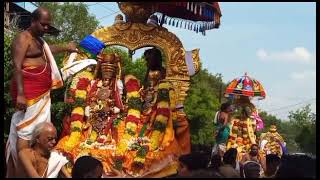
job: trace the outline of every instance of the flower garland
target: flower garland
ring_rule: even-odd
[[[69,137],[64,144],[63,148],[64,147],[66,151],[70,152],[79,143],[81,136],[83,122],[85,111],[84,112],[84,107],[85,101],[87,97],[87,92],[89,91],[90,85],[90,81],[93,80],[93,73],[90,72],[86,70],[84,70],[75,75],[70,85],[70,87],[67,96],[67,102],[70,103],[73,108],[71,112],[71,124],[70,126],[71,132]]]
[[[142,101],[141,103],[139,91],[140,87],[139,81],[133,76],[130,75],[125,77],[125,85],[127,90],[127,94],[128,102],[130,102],[128,105],[128,112],[127,117],[125,121],[125,127],[124,134],[117,147],[116,150],[115,167],[122,169],[123,157],[124,156],[129,147],[128,145],[131,139],[132,139],[136,136],[137,132],[138,125],[140,121],[141,111]]]
[[[83,124],[79,121],[74,121],[72,122],[71,123],[71,133],[67,141],[65,142],[64,147],[66,150],[70,152],[79,142],[81,137],[82,125]]]
[[[177,106],[176,108],[177,102],[177,97],[175,93],[174,89],[170,89],[169,92],[170,104],[171,114],[173,125],[173,129],[176,130],[179,126],[178,127],[177,114]]]
[[[155,121],[153,125],[153,130],[150,139],[151,145],[150,150],[153,151],[157,149],[158,149],[165,131],[167,126],[167,122],[169,118],[170,114],[170,110],[169,101],[170,101],[169,94],[169,87],[170,87],[169,83],[165,82],[159,84],[157,99],[158,103],[157,102],[157,107]]]

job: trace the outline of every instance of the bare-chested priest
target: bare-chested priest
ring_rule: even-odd
[[[52,54],[63,52],[78,52],[75,43],[69,43],[66,47],[50,46],[41,38],[45,33],[49,33],[52,27],[51,24],[51,16],[49,10],[42,8],[37,8],[31,15],[32,18],[30,27],[26,30],[18,34],[12,44],[12,58],[14,66],[14,70],[11,87],[12,98],[17,110],[12,117],[9,136],[6,147],[7,177],[13,177],[17,176],[19,168],[18,159],[18,153],[24,148],[29,148],[33,130],[38,123],[51,121],[50,114],[51,101],[50,96],[51,89],[55,89],[63,86],[63,82],[58,68]]]

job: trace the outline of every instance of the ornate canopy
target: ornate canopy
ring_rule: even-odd
[[[141,23],[146,22],[150,15],[155,14],[158,18],[158,22],[161,24],[165,24],[177,27],[183,28],[204,34],[206,30],[214,29],[219,27],[221,14],[220,8],[218,2],[155,2],[151,3],[139,2],[119,2],[119,7],[121,11],[125,14],[127,19],[132,22],[139,22]]]

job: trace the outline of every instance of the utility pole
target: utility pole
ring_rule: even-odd
[[[222,97],[222,81],[220,84],[219,97],[219,102],[221,105]]]
[[[219,102],[221,105],[222,97],[222,87],[223,81],[222,83],[222,78],[221,74],[219,74],[220,82],[219,96]]]
[[[4,11],[4,27],[7,28],[9,27],[10,21],[9,6],[9,2],[5,2]]]

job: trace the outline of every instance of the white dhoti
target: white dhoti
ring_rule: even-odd
[[[27,108],[26,112],[20,111],[15,112],[12,117],[10,128],[10,131],[6,147],[6,160],[7,164],[11,154],[15,166],[16,166],[17,158],[18,158],[16,146],[17,140],[18,137],[25,140],[31,140],[32,136],[32,133],[36,125],[41,123],[44,122],[51,122],[51,114],[50,110],[51,104],[50,93],[49,93],[43,97],[36,103],[31,106],[27,107]]]
[[[11,154],[15,168],[17,164],[18,156],[16,147],[17,139],[18,137],[25,140],[31,140],[33,131],[35,126],[43,122],[51,122],[51,114],[50,110],[51,106],[50,89],[47,92],[32,100],[27,100],[27,107],[26,112],[18,111],[13,114],[10,127],[10,131],[8,139],[6,146],[6,150],[5,154],[6,158],[6,163],[8,163],[9,158]],[[47,43],[45,41],[43,46],[48,63],[50,63],[51,71],[51,81],[52,79],[51,89],[55,89],[63,86],[63,82],[60,73],[53,56]]]

